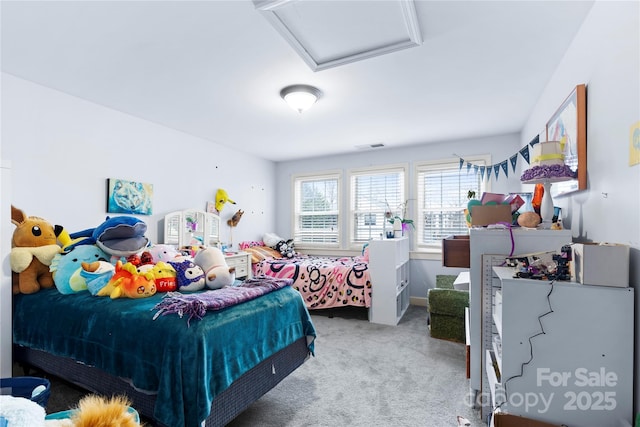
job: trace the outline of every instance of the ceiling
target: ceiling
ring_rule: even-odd
[[[519,132],[594,1],[414,1],[419,43],[375,56],[362,55],[353,61],[315,70],[294,48],[293,41],[272,25],[274,10],[258,11],[261,0],[205,1],[1,1],[2,68],[3,72],[217,143],[232,147],[276,161],[361,151],[375,144],[394,147]],[[332,52],[343,52],[351,40],[371,39],[373,45],[387,33],[398,39],[397,24],[383,20],[400,16],[393,8],[406,0],[303,1],[298,5],[285,1],[287,18],[301,18],[291,26],[317,42],[313,48],[324,58],[331,58]],[[312,84],[324,94],[309,111],[298,115],[279,98],[280,89],[291,84]],[[374,23],[374,33],[366,33],[366,23]],[[337,7],[338,16],[328,14]]]

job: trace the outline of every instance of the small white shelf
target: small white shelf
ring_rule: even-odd
[[[369,320],[374,323],[396,326],[408,308],[410,299],[409,288],[410,279],[409,256],[409,241],[407,237],[393,239],[373,240],[369,242],[369,268],[372,286],[372,301],[369,313]]]

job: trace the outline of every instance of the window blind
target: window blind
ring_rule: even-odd
[[[353,224],[351,237],[352,243],[362,243],[378,237],[386,230],[391,230],[392,226],[385,217],[385,211],[390,210],[392,214],[402,217],[407,215],[405,207],[406,200],[405,191],[405,168],[394,168],[393,169],[369,170],[351,174],[351,212]]]
[[[326,175],[324,176],[296,178],[294,183],[295,193],[295,208],[294,243],[318,244],[322,245],[339,243],[339,175]]]
[[[417,170],[418,210],[419,220],[415,223],[418,234],[418,247],[427,248],[441,248],[441,240],[447,236],[452,235],[469,234],[464,211],[467,206],[469,191],[475,191],[478,196],[485,189],[479,174],[459,168],[459,161],[418,166]],[[484,161],[475,161],[474,164],[483,165]]]

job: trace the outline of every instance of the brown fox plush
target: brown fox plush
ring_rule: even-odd
[[[43,218],[32,216],[28,216],[21,210],[11,205],[11,221],[16,226],[12,238],[12,247],[10,255],[10,262],[12,273],[12,289],[14,294],[22,293],[27,294],[35,293],[42,288],[51,288],[54,284],[53,277],[49,267],[54,256],[61,252],[62,248],[57,243],[57,237],[62,232],[63,227],[59,225],[53,226]]]

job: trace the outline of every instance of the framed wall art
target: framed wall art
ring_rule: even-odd
[[[561,141],[566,163],[577,175],[576,179],[564,182],[554,183],[551,191],[553,196],[566,194],[576,191],[587,189],[587,141],[586,106],[586,86],[582,84],[576,87],[546,124],[546,141]]]
[[[151,184],[125,180],[109,178],[107,181],[107,213],[114,213],[152,215],[152,210],[153,184]]]

